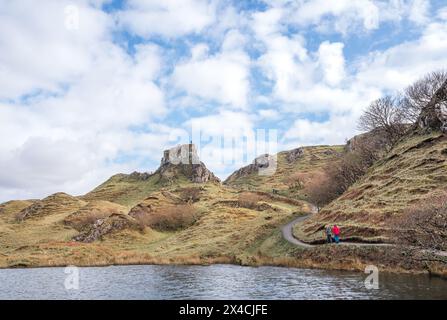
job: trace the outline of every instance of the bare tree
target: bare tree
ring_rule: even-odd
[[[404,93],[404,97],[403,101],[404,105],[404,115],[406,120],[413,123],[417,120],[422,110],[431,100],[434,95],[441,86],[447,79],[447,70],[440,70],[428,74],[407,88]]]
[[[353,184],[361,178],[372,164],[380,158],[382,151],[380,145],[375,142],[375,137],[360,139],[356,144],[355,150],[346,152],[336,163],[332,163],[325,168],[323,172],[313,175],[311,180],[306,183],[304,190],[308,200],[315,205],[319,209],[333,200],[342,194]]]
[[[329,203],[337,197],[338,193],[335,185],[331,175],[327,172],[323,172],[315,175],[306,185],[304,190],[308,200],[317,207],[318,211],[320,211],[320,208]]]
[[[375,100],[369,106],[359,120],[358,129],[366,131],[374,131],[383,133],[386,137],[390,146],[394,145],[405,133],[408,127],[405,123],[402,100],[398,97],[386,96],[386,97]]]

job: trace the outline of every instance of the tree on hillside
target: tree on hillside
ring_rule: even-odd
[[[406,120],[413,123],[417,120],[422,110],[431,100],[434,95],[441,86],[447,79],[447,70],[440,70],[428,74],[407,88],[404,93],[403,106],[404,113],[403,114]]]
[[[398,97],[386,96],[386,97],[378,99],[372,102],[365,111],[359,120],[358,127],[360,130],[367,131],[374,131],[384,133],[390,146],[394,145],[402,136],[406,131],[407,127],[405,124],[405,120],[402,99]]]
[[[307,182],[304,189],[308,200],[315,205],[319,209],[333,200],[342,194],[353,184],[361,178],[372,164],[380,158],[382,151],[380,145],[376,143],[374,137],[357,140],[355,150],[346,152],[338,161],[327,166],[322,173],[313,175],[311,180]]]
[[[336,188],[331,178],[326,171],[315,175],[306,185],[305,190],[304,190],[308,200],[310,202],[316,206],[318,211],[320,211],[320,208],[334,200],[338,195]]]

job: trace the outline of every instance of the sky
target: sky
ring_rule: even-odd
[[[307,145],[341,144],[357,133],[355,122],[371,101],[387,94],[395,94],[428,72],[447,67],[447,3],[442,0],[312,0],[279,1],[181,0],[71,0],[0,0],[0,200],[38,198],[60,191],[76,195],[87,192],[114,174],[157,170],[164,149],[192,140],[199,145],[201,160],[222,179],[243,164],[251,162],[263,150],[252,145],[268,144],[271,153]],[[242,158],[225,160],[228,154],[243,154]]]

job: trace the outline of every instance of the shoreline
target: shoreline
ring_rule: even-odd
[[[264,262],[257,261],[253,263],[229,261],[230,257],[221,257],[214,262],[207,260],[196,262],[181,262],[157,263],[153,261],[140,261],[124,263],[70,264],[72,263],[49,264],[45,264],[25,266],[21,265],[13,266],[0,266],[0,270],[25,269],[63,268],[71,266],[82,268],[103,268],[117,266],[201,266],[226,265],[255,268],[260,267],[273,267],[288,268],[308,270],[336,271],[345,272],[354,272],[364,274],[364,269],[358,267],[359,265],[349,264],[344,267],[327,265],[327,267],[317,266],[310,261],[306,260],[301,262],[289,257],[275,258],[270,262],[266,262],[264,257],[256,257],[252,256],[247,258],[262,259]],[[436,277],[447,281],[447,274],[440,274],[432,272],[428,270],[410,270],[396,267],[380,268],[379,266],[379,271],[383,273],[413,275],[421,276]]]

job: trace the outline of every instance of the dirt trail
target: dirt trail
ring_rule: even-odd
[[[307,214],[309,215],[304,215],[297,218],[285,225],[281,227],[282,234],[285,240],[291,243],[302,247],[309,248],[317,246],[322,244],[310,244],[303,242],[299,240],[293,236],[293,226],[298,223],[300,223],[306,220],[312,216],[312,214]],[[340,241],[339,245],[365,246],[392,246],[392,244],[380,243],[372,243],[350,242],[346,242]]]
[[[300,216],[285,225],[281,227],[282,234],[284,239],[289,242],[295,245],[300,246],[304,248],[311,248],[325,244],[309,244],[299,240],[293,236],[293,229],[294,225],[302,222],[306,220],[312,216],[318,210],[313,205],[312,210],[313,213],[305,215]],[[342,239],[338,245],[361,246],[373,246],[390,247],[394,246],[393,244],[383,243],[375,243],[353,242],[343,242]],[[433,250],[422,250],[422,251],[431,253],[439,257],[443,258],[447,257],[447,251]]]

